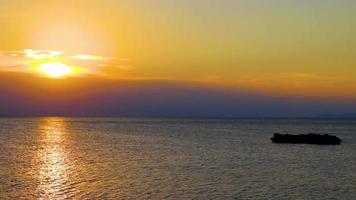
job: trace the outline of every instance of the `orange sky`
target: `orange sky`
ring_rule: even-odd
[[[276,0],[267,1],[199,0],[194,1],[182,0],[158,1],[138,0],[117,1],[107,0],[50,1],[40,0],[13,0],[0,3],[0,71],[16,71],[34,73],[33,69],[46,62],[58,62],[82,71],[78,74],[83,78],[87,75],[99,75],[103,78],[108,78],[138,80],[147,79],[193,81],[202,82],[209,85],[237,89],[244,89],[274,94],[352,98],[356,97],[356,38],[356,25],[355,2],[344,0],[337,1],[305,0],[280,2]],[[22,54],[27,49],[64,52],[59,57],[39,61]],[[16,52],[21,55],[17,57],[10,56],[11,52]],[[100,59],[79,59],[87,56]]]

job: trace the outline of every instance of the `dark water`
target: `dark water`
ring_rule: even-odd
[[[72,118],[28,118],[26,119],[0,119],[0,199],[351,199],[356,199],[356,121],[350,120],[205,120],[133,119],[94,119]],[[343,139],[342,145],[336,146],[273,144],[269,139],[273,133],[278,132],[300,133],[316,132],[335,134]]]

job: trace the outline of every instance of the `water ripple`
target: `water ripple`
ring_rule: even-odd
[[[188,120],[146,119],[112,119],[36,118],[25,119],[0,119],[0,199],[356,199],[356,134],[356,124],[349,121],[313,120]],[[336,133],[345,141],[341,146],[285,145],[272,144],[268,139],[273,132],[287,132],[291,133],[312,132]]]

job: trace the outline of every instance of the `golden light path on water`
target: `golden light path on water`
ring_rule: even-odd
[[[0,199],[60,199],[218,199],[307,199],[355,199],[356,167],[355,150],[356,138],[354,132],[356,125],[353,120],[323,120],[285,119],[269,120],[253,119],[249,120],[229,119],[225,120],[217,119],[153,119],[77,118],[0,118]],[[281,129],[295,132],[315,130],[331,134],[336,131],[346,142],[339,146],[284,146],[276,146],[269,143],[267,130]]]
[[[40,199],[59,199],[70,198],[67,196],[68,192],[64,190],[64,189],[69,180],[69,156],[66,150],[65,145],[67,141],[68,133],[66,129],[66,118],[44,118],[41,122],[40,129],[41,131],[40,136],[41,148],[39,148],[38,157],[40,161],[39,172],[38,176],[39,180],[39,185],[36,192],[40,194]]]

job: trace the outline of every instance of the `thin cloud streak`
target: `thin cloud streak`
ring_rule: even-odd
[[[111,68],[116,71],[125,71],[133,69],[132,65],[128,64],[129,60],[125,58],[120,58],[108,57],[99,55],[79,54],[68,54],[64,52],[60,51],[47,50],[43,50],[23,49],[25,50],[5,51],[0,51],[0,71],[26,72],[30,72],[31,66],[45,63],[50,62],[62,62],[67,65],[80,67],[85,69],[87,75],[110,75],[105,72],[107,68]]]

